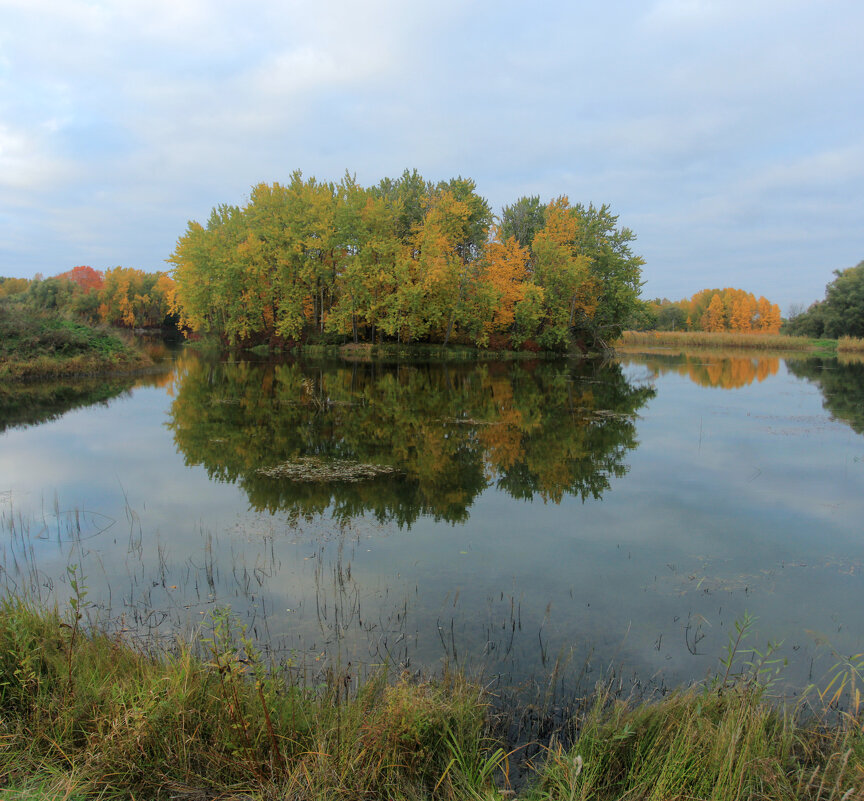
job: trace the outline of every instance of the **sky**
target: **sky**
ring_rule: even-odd
[[[428,181],[470,176],[496,213],[525,194],[608,205],[637,236],[633,250],[645,259],[643,297],[687,298],[702,288],[738,287],[778,302],[783,311],[821,299],[834,272],[864,260],[864,4],[859,0],[647,0],[512,2],[505,0],[315,0],[247,0],[0,0],[0,276],[53,275],[79,265],[163,270],[189,220],[204,220],[218,203],[243,205],[257,182],[287,182],[294,169],[327,182],[350,172],[365,186],[415,167]]]

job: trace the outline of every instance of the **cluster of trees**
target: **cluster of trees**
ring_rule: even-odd
[[[656,299],[648,302],[643,326],[647,329],[666,330],[688,330],[718,332],[760,333],[774,334],[780,331],[782,321],[780,307],[763,297],[756,298],[753,294],[740,289],[703,289],[688,299],[673,302],[666,299]]]
[[[172,312],[174,282],[166,272],[148,273],[134,268],[116,267],[103,272],[83,265],[46,279],[38,277],[30,281],[23,279],[0,279],[0,298],[4,294],[2,289],[8,285],[10,289],[27,303],[36,308],[66,312],[92,323],[104,323],[120,327],[137,328],[174,327],[177,319]]]
[[[378,519],[409,526],[422,514],[451,522],[466,521],[473,501],[490,485],[518,498],[559,502],[563,497],[598,498],[627,470],[626,456],[637,445],[635,414],[655,394],[652,387],[630,385],[618,364],[601,366],[583,362],[563,366],[556,362],[407,367],[366,363],[329,369],[310,369],[295,361],[284,364],[209,363],[187,353],[178,363],[178,377],[168,425],[188,464],[202,464],[212,479],[237,483],[248,495],[253,508],[305,517],[331,512],[343,521],[369,512]],[[260,470],[307,457],[388,466],[396,471],[367,482],[296,482],[264,475]]]
[[[459,342],[498,347],[536,346],[564,351],[574,340],[590,348],[616,337],[638,305],[642,259],[631,252],[632,231],[620,227],[608,207],[571,205],[565,196],[543,205],[538,197],[524,198],[505,208],[496,224],[488,202],[476,192],[475,182],[460,177],[434,184],[407,169],[398,180],[385,179],[366,189],[347,173],[340,183],[322,183],[295,172],[288,184],[255,185],[245,207],[222,205],[214,208],[206,225],[191,221],[169,260],[174,266],[176,308],[182,324],[195,332],[212,332],[228,343],[257,344],[299,340],[311,334],[334,341]]]
[[[826,286],[825,298],[812,304],[806,311],[792,313],[784,328],[785,333],[814,337],[838,338],[842,336],[864,337],[864,261],[860,261],[855,267],[834,271],[835,279]]]

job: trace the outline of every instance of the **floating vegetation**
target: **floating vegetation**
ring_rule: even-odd
[[[299,482],[348,482],[353,483],[372,480],[381,475],[397,473],[397,469],[391,466],[358,462],[350,460],[331,459],[309,456],[290,461],[268,468],[261,468],[255,472],[271,478],[286,479]]]
[[[626,420],[636,417],[635,413],[631,412],[619,412],[611,410],[601,409],[592,409],[588,410],[588,417]]]

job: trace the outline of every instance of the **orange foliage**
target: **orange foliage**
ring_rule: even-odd
[[[716,292],[711,299],[708,309],[701,319],[702,330],[714,332],[722,332],[726,330],[725,314],[724,305],[721,296]]]
[[[101,290],[103,283],[103,273],[89,266],[83,265],[73,267],[71,270],[57,275],[56,278],[68,280],[76,284],[86,293],[96,290]]]
[[[737,288],[706,289],[696,293],[688,300],[681,301],[678,305],[688,312],[687,322],[689,329],[716,332],[730,331],[741,333],[758,333],[775,334],[779,332],[781,321],[781,314],[779,306],[762,297],[757,300],[753,294]]]
[[[687,375],[694,382],[702,386],[726,389],[737,389],[751,384],[755,381],[760,382],[779,371],[779,358],[774,357],[764,358],[732,357],[706,361],[706,357],[692,358],[688,357],[685,365],[678,369],[679,373]]]
[[[529,254],[528,250],[520,246],[513,236],[502,244],[497,229],[494,238],[487,246],[486,255],[485,276],[498,297],[498,301],[493,318],[486,326],[489,331],[507,331],[514,321],[516,304],[524,298]]]

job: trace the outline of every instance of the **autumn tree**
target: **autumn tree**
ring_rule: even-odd
[[[756,320],[758,323],[758,330],[762,333],[775,334],[779,332],[782,322],[780,310],[778,304],[773,304],[761,295],[756,304]]]
[[[7,297],[14,295],[21,294],[27,291],[31,282],[27,279],[22,278],[6,277],[0,276],[0,298]]]
[[[578,251],[577,240],[579,221],[567,198],[563,196],[547,205],[544,227],[536,234],[532,243],[533,265],[532,281],[544,289],[544,320],[538,337],[541,344],[555,351],[566,348],[570,340],[571,329],[578,323],[582,324],[591,319],[596,311],[599,288],[590,271],[590,259]]]
[[[522,246],[515,237],[511,236],[505,240],[502,239],[503,229],[495,228],[491,242],[486,246],[482,277],[489,286],[494,296],[494,309],[492,317],[486,324],[489,333],[498,333],[518,339],[519,335],[516,319],[516,307],[525,300],[526,292],[526,283],[530,254],[527,248]]]
[[[715,331],[730,331],[740,333],[778,333],[780,326],[780,308],[762,296],[757,300],[753,294],[737,288],[725,288],[723,289],[706,289],[696,293],[688,300],[683,300],[676,304],[686,311],[688,327],[692,330]]]
[[[740,333],[749,333],[753,330],[754,318],[756,313],[757,305],[751,294],[739,290],[735,290],[731,302],[731,312],[729,324],[729,330]],[[760,302],[765,299],[761,297]]]
[[[245,239],[241,213],[238,207],[225,204],[212,209],[206,228],[197,222],[189,221],[185,234],[178,239],[176,249],[167,261],[174,265],[173,276],[176,286],[173,309],[178,315],[182,327],[201,333],[212,333],[230,342],[246,329],[246,320],[241,304],[242,290],[238,291],[240,270],[236,255],[239,243]]]
[[[103,284],[103,273],[86,265],[74,266],[71,270],[58,274],[56,278],[70,281],[75,284],[83,291],[87,293],[100,290]]]
[[[99,314],[102,321],[116,326],[150,328],[163,326],[170,314],[174,284],[172,279],[166,273],[149,273],[133,268],[118,267],[105,271],[103,285],[97,294],[100,301]]]
[[[714,293],[711,298],[708,308],[701,319],[701,324],[702,330],[710,332],[722,332],[727,330],[726,313],[722,297],[719,293]]]

